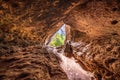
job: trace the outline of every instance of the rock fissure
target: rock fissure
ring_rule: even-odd
[[[74,57],[75,61],[85,70],[94,74],[96,80],[119,80],[120,78],[120,21],[120,0],[31,0],[27,1],[21,0],[0,0],[0,65],[1,63],[0,70],[0,79],[3,80],[16,80],[14,79],[27,80],[68,80],[68,77],[65,72],[60,66],[60,61],[59,63],[60,58],[51,51],[47,51],[47,47],[44,46],[51,41],[48,41],[55,32],[64,24],[66,24],[66,35],[65,44],[57,48],[59,54],[61,52],[61,48],[65,49],[64,51],[65,55],[64,58],[71,62],[71,58]],[[77,79],[76,75],[73,77]],[[69,42],[68,44],[67,39]]]

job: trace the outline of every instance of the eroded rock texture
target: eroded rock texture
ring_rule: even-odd
[[[120,70],[119,72],[120,64],[120,50],[119,52],[120,44],[120,21],[120,4],[119,0],[103,0],[95,0],[97,1],[93,1],[89,2],[89,1],[83,5],[81,5],[77,6],[74,10],[73,9],[69,15],[68,19],[65,19],[65,22],[70,25],[71,25],[72,31],[71,30],[72,40],[75,42],[82,42],[85,44],[81,44],[76,50],[76,48],[72,49],[78,51],[78,54],[75,54],[75,56],[82,66],[83,64],[85,69],[95,73],[95,74],[98,79],[99,80],[103,79],[108,80],[119,80],[120,78]],[[86,46],[89,44],[91,46]]]
[[[23,37],[25,36],[26,38],[31,36],[27,36],[29,31],[31,33],[34,35],[35,41],[36,42],[40,41],[40,43],[43,43],[45,39],[46,39],[49,34],[52,34],[62,26],[60,25],[63,25],[62,21],[66,16],[73,8],[79,4],[81,4],[85,1],[84,0],[78,1],[80,0],[68,0],[70,1],[64,0],[54,0],[56,1],[50,0],[32,0],[28,1],[16,0],[4,0],[0,1],[0,30],[1,34],[0,37],[3,39],[4,39],[6,35],[3,34],[8,32],[10,40],[7,41],[13,41],[14,39],[14,34],[17,35],[19,34],[20,35],[16,28],[16,25],[18,29],[20,26],[20,29]],[[24,28],[28,28],[29,30],[27,33],[24,29]],[[32,32],[30,31],[31,29],[33,30]],[[35,29],[32,28],[34,27]],[[15,32],[17,33],[12,33]],[[28,39],[27,41],[29,42]],[[1,40],[3,41],[5,40]],[[58,25],[60,26],[57,26]],[[12,31],[14,32],[11,32]],[[11,33],[13,34],[10,34]],[[15,38],[16,40],[16,37]],[[18,38],[19,40],[19,37]],[[20,39],[21,41],[21,38]],[[25,41],[24,42],[25,44]]]
[[[78,30],[82,32],[85,32],[89,37],[93,38],[99,36],[110,34],[120,34],[120,26],[119,28],[120,22],[119,23],[120,19],[120,4],[119,0],[95,0],[93,1],[89,1],[83,4],[76,7],[74,8],[76,9],[72,10],[68,17],[64,20],[67,24],[71,25],[72,28]]]
[[[26,48],[22,48],[18,50],[19,52],[14,53],[7,55],[5,55],[0,57],[0,65],[1,63],[0,70],[0,80],[67,80],[67,76],[66,75],[63,71],[59,64],[59,60],[58,57],[57,57],[52,53],[48,52],[47,49],[43,48],[40,46],[30,46]]]
[[[88,43],[78,42],[81,44],[77,46],[73,46],[73,50],[74,50],[73,54],[74,56],[78,61],[84,69],[90,71],[94,73],[96,78],[99,80],[105,79],[106,80],[119,80],[120,76],[120,69],[119,71],[120,65],[120,39],[116,36],[108,35],[107,36],[103,36],[93,40]],[[110,37],[112,36],[112,38]]]
[[[78,52],[82,50],[87,44],[90,44],[90,48],[88,51],[82,52],[85,53],[79,56],[75,54],[74,55],[74,56],[83,67],[86,70],[88,70],[95,73],[96,78],[99,80],[103,79],[114,80],[119,80],[120,78],[120,49],[119,51],[120,45],[120,0],[28,0],[0,0],[0,60],[0,64],[4,65],[8,63],[8,65],[0,68],[2,72],[0,73],[5,73],[4,75],[0,76],[2,78],[6,77],[7,78],[16,78],[18,77],[14,75],[19,75],[25,77],[32,75],[32,74],[28,73],[22,74],[13,71],[13,72],[14,73],[7,77],[5,76],[10,72],[6,72],[8,71],[12,72],[13,69],[9,68],[6,67],[11,66],[13,67],[18,65],[13,63],[19,61],[19,56],[18,54],[19,52],[18,48],[30,46],[30,45],[35,46],[36,44],[40,44],[42,45],[47,42],[52,35],[61,27],[61,25],[65,23],[71,27],[71,40],[75,42],[79,42],[80,41],[84,43],[84,45],[82,45],[78,48]],[[30,53],[28,58],[23,58],[23,56],[22,56],[24,52],[20,53],[20,59],[23,60],[30,59],[30,62],[37,58],[31,59],[32,55],[38,55],[33,52],[27,51],[30,52]],[[28,64],[32,66],[25,66],[27,70],[27,68],[36,67],[35,63],[33,63],[25,61],[25,65]],[[12,60],[9,64],[6,60],[9,58],[17,57],[18,55],[18,59]],[[47,75],[47,79],[54,79],[48,76]],[[5,57],[3,56],[7,54],[7,55],[9,54],[10,55]],[[38,80],[42,78],[37,76]],[[77,49],[73,47],[73,51]],[[44,58],[45,62],[48,58]],[[24,64],[19,65],[18,70],[20,66],[24,65]],[[50,63],[46,63],[47,66]],[[39,72],[35,74],[35,75],[40,73]],[[53,66],[50,65],[52,69]],[[44,69],[42,71],[44,74]],[[37,49],[35,49],[36,53]],[[42,53],[39,55],[43,55]],[[37,56],[38,58],[41,56]]]

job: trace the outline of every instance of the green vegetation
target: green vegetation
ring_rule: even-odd
[[[61,46],[64,44],[65,39],[65,35],[57,33],[57,35],[56,33],[49,45],[52,46],[56,47]]]

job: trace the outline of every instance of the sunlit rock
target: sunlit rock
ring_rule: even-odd
[[[50,48],[50,51],[45,53],[44,56],[41,54],[45,52],[42,49],[30,48],[27,47],[32,46],[41,45],[43,49],[49,42],[50,39],[60,27],[64,24],[70,27],[66,29],[66,37],[65,44],[68,39],[71,43],[56,48],[60,48],[59,49],[54,56],[56,56],[57,52],[63,52],[65,47],[67,46],[65,50],[65,55],[69,57],[74,57],[75,61],[85,70],[90,72],[94,74],[96,79],[101,80],[119,80],[120,78],[120,22],[120,0],[28,0],[0,0],[0,64],[3,66],[0,66],[0,79],[6,80],[13,79],[17,79],[25,77],[26,80],[28,75],[32,79],[38,80],[41,79],[46,80],[46,78],[55,80],[56,79],[67,79],[67,76],[63,76],[64,72],[61,69],[59,63],[56,63],[57,69],[59,71],[58,66],[63,74],[59,74],[56,70],[52,64],[54,64],[54,58],[56,62],[58,60],[51,54],[55,51]],[[22,74],[24,67],[31,73],[26,72]],[[17,63],[16,59],[19,59],[25,63],[20,62]],[[23,55],[22,52],[27,54],[28,56]],[[14,60],[15,55],[18,57]],[[34,59],[36,62],[31,63]],[[39,61],[43,63],[39,65]],[[14,59],[8,59],[12,57]],[[41,65],[43,69],[41,71]],[[44,73],[44,75],[39,75]],[[88,79],[87,77],[83,79]],[[59,50],[62,48],[63,50]],[[35,55],[39,53],[39,55]],[[45,76],[42,78],[40,77]],[[53,62],[50,61],[53,60]],[[17,71],[17,73],[14,72]],[[42,55],[42,60],[41,58]],[[68,59],[70,58],[65,58]],[[47,59],[47,64],[46,62]]]

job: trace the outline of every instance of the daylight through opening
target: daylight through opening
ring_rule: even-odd
[[[64,45],[66,38],[66,27],[65,29],[66,25],[65,24],[63,25],[62,26],[51,38],[51,40],[48,45],[54,47],[59,47],[63,45]]]

